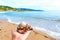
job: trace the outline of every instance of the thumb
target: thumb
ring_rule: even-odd
[[[25,40],[28,36],[31,31],[28,31],[24,34],[23,35],[22,39]]]

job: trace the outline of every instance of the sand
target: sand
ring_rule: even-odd
[[[0,40],[12,40],[12,36],[11,31],[12,30],[14,29],[15,31],[18,25],[17,24],[9,23],[10,22],[0,20]],[[35,31],[38,33],[36,33],[32,31],[31,31],[26,40],[56,40],[56,39],[42,32]]]

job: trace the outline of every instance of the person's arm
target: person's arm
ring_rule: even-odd
[[[27,31],[25,34],[21,34],[14,30],[12,32],[12,40],[25,40],[31,31]]]

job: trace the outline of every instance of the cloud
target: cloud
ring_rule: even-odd
[[[60,10],[60,0],[0,0],[0,5],[5,5],[13,7],[16,7],[23,8],[21,7],[26,8],[38,9],[51,10]]]

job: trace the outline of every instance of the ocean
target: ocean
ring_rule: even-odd
[[[60,21],[57,20],[60,20],[60,12],[55,10],[56,11],[46,11],[40,12],[36,11],[28,12],[4,12],[2,13],[1,11],[0,16],[0,20],[4,20],[8,21],[12,23],[18,24],[22,21],[24,21],[30,24],[33,28],[38,30],[41,31],[42,31],[50,35],[55,37],[60,38]]]

